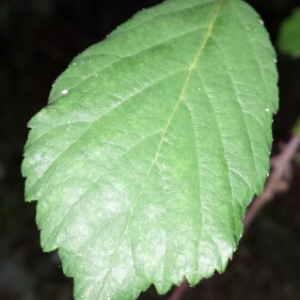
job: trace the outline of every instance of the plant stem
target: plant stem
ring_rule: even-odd
[[[294,135],[291,139],[283,148],[279,154],[271,159],[271,166],[272,170],[270,175],[268,179],[263,192],[259,196],[255,197],[246,214],[243,222],[244,224],[244,228],[247,229],[253,220],[259,212],[264,206],[267,203],[274,199],[277,194],[287,191],[289,187],[292,176],[292,161],[300,145],[300,135]]]

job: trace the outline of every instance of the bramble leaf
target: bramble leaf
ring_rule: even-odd
[[[49,105],[38,113],[29,123],[31,129],[26,146],[22,171],[26,179],[26,201],[37,200],[37,223],[41,231],[41,245],[46,252],[58,249],[65,273],[74,278],[75,299],[104,299],[119,300],[134,299],[153,282],[159,293],[166,293],[173,284],[179,284],[185,276],[191,285],[195,285],[203,278],[211,276],[215,270],[223,272],[242,234],[242,221],[245,210],[254,195],[262,191],[269,165],[272,114],[277,110],[277,75],[274,59],[275,53],[258,15],[244,2],[237,0],[169,0],[158,6],[142,11],[116,30],[105,40],[91,47],[75,58],[68,68],[56,81],[50,95]]]

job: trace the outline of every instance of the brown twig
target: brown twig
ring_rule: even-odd
[[[179,300],[183,297],[182,296],[189,287],[189,285],[186,279],[184,279],[182,283],[174,289],[174,290],[169,298],[169,300]]]
[[[295,156],[298,149],[300,145],[300,135],[294,135],[291,139],[283,148],[279,154],[271,159],[271,173],[266,183],[264,190],[261,195],[255,197],[246,214],[243,222],[244,224],[244,228],[247,229],[255,217],[265,204],[274,199],[277,194],[287,191],[289,187],[290,181],[292,177],[292,161]]]
[[[290,180],[292,176],[292,167],[291,163],[295,156],[300,145],[300,135],[294,135],[288,143],[284,145],[280,153],[276,156],[271,159],[271,173],[266,183],[264,190],[261,195],[255,197],[251,205],[246,214],[243,222],[244,224],[244,228],[247,229],[255,217],[265,204],[274,199],[275,195],[279,193],[285,192],[289,187]],[[186,279],[184,279],[181,285],[175,288],[169,299],[170,300],[179,300],[189,287],[189,285]]]

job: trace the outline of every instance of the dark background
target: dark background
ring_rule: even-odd
[[[28,131],[26,125],[29,119],[47,103],[48,94],[55,79],[67,66],[73,57],[90,45],[101,40],[117,26],[129,18],[140,9],[162,2],[158,0],[108,0],[0,0],[0,300],[43,300],[50,299],[65,300],[72,299],[72,280],[64,277],[61,271],[59,260],[55,253],[42,253],[39,244],[39,234],[35,224],[35,203],[25,204],[23,198],[24,181],[20,173],[22,154]],[[187,290],[182,299],[192,299],[219,300],[224,299],[267,300],[300,299],[300,167],[294,164],[294,174],[290,191],[277,197],[274,201],[264,208],[242,238],[240,245],[225,273],[203,281],[197,287]],[[280,96],[280,109],[275,118],[273,129],[274,135],[274,153],[282,142],[289,139],[291,129],[300,111],[300,59],[294,60],[278,52],[278,60]],[[252,0],[248,2],[261,14],[272,40],[276,44],[280,24],[300,2],[295,0]],[[141,299],[165,299],[170,295],[158,296],[153,287],[141,295]]]

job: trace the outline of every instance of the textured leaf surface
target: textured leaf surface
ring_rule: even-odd
[[[242,219],[246,208],[254,195],[261,192],[269,166],[269,150],[271,143],[271,121],[273,112],[277,109],[277,75],[274,63],[274,51],[257,14],[245,2],[234,0],[169,0],[159,6],[143,11],[117,29],[104,41],[91,47],[77,57],[57,80],[51,92],[49,105],[38,113],[30,122],[31,129],[26,147],[22,170],[26,180],[26,201],[37,200],[37,222],[41,232],[41,243],[45,251],[59,250],[65,274],[74,278],[76,299],[134,299],[153,282],[159,293],[166,293],[173,283],[179,284],[185,276],[192,285],[213,274],[215,270],[223,271],[242,234]]]
[[[291,16],[286,20],[283,23],[280,30],[279,37],[278,45],[281,51],[290,55],[295,58],[300,57],[300,6],[299,8],[295,10]]]

